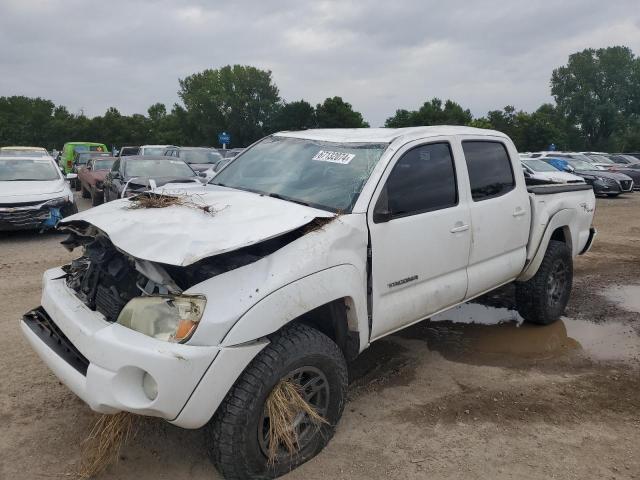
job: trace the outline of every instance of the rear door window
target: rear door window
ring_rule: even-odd
[[[463,141],[462,145],[469,175],[472,197],[474,201],[480,201],[504,195],[515,188],[515,180],[509,155],[504,144],[500,142],[488,141]]]

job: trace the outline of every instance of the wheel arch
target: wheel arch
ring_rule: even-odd
[[[563,209],[552,216],[547,224],[536,252],[521,274],[517,279],[519,281],[527,281],[535,275],[544,257],[550,241],[555,240],[560,241],[566,244],[571,252],[573,258],[577,252],[573,244],[578,240],[573,234],[570,226],[575,214],[574,210],[568,209]]]
[[[368,320],[366,309],[365,280],[353,265],[344,264],[320,271],[284,286],[264,298],[245,313],[234,325],[222,341],[221,346],[225,347],[243,344],[269,335],[292,323],[300,323],[313,327],[333,339],[343,351],[347,358],[356,356],[368,343]]]

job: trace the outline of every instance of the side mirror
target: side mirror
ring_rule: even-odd
[[[566,165],[563,170],[569,173],[572,173],[576,170],[570,165]]]
[[[77,174],[75,173],[70,173],[66,174],[66,179],[69,180],[75,179],[77,178]]]
[[[384,223],[389,222],[392,218],[392,214],[390,211],[386,210],[382,210],[380,211],[374,211],[373,215],[373,219],[374,223]]]
[[[530,178],[531,176],[531,175],[527,170],[523,170],[524,176],[526,178]]]

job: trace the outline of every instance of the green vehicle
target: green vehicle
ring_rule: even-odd
[[[109,152],[109,151],[106,145],[102,143],[88,142],[68,142],[64,144],[60,159],[60,166],[64,169],[65,173],[71,173],[73,168],[74,154],[77,152]]]

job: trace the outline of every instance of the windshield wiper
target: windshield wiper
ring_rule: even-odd
[[[7,180],[5,181],[48,181],[46,180],[37,179],[31,178],[16,178]]]
[[[268,196],[274,198],[299,204],[306,206],[311,206],[310,204],[301,200],[295,199],[275,193],[269,193]]]

